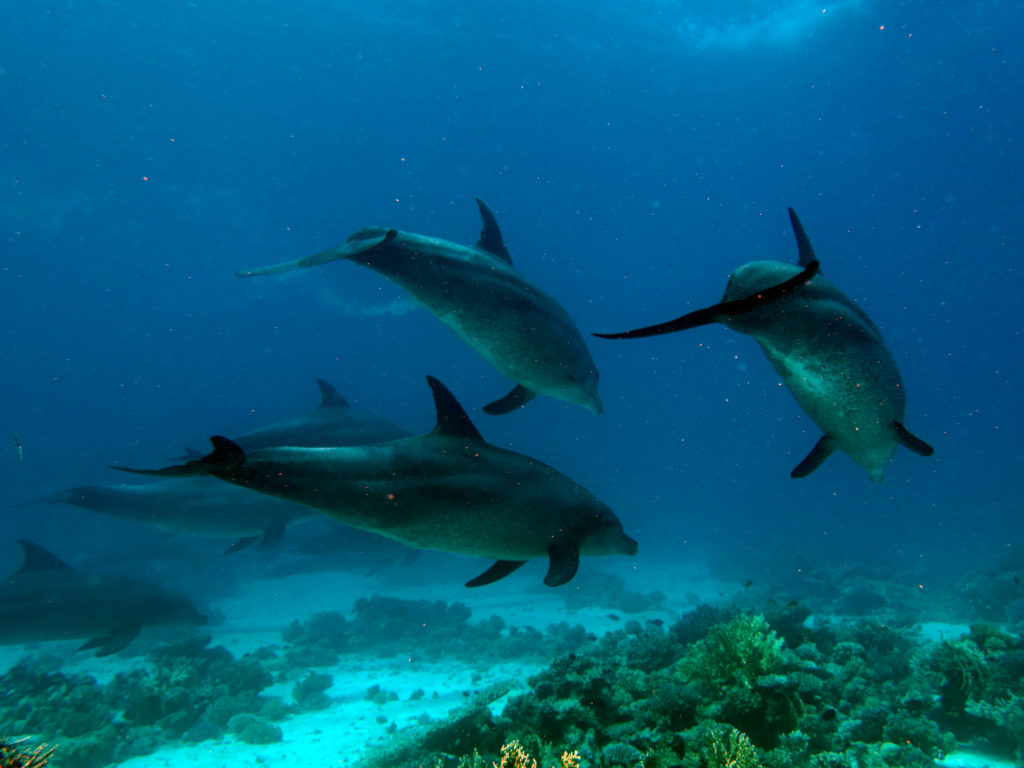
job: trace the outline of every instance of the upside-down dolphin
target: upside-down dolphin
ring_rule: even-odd
[[[96,656],[107,656],[123,649],[134,639],[143,626],[166,624],[205,624],[206,620],[189,600],[147,583],[126,578],[82,573],[70,567],[41,546],[21,538],[18,543],[24,553],[24,562],[20,569],[0,582],[0,643],[7,644],[89,638],[78,650],[96,650]]]
[[[594,335],[604,338],[637,338],[674,332],[716,322],[755,338],[800,406],[825,433],[807,457],[790,473],[796,479],[810,474],[834,451],[840,449],[867,470],[872,480],[879,483],[898,443],[921,455],[932,455],[933,448],[904,428],[905,396],[901,375],[875,324],[855,302],[817,272],[818,259],[794,210],[788,212],[799,248],[798,266],[776,261],[756,261],[741,266],[730,276],[722,302],[667,322],[622,333]]]
[[[548,395],[600,413],[603,407],[597,393],[598,374],[584,339],[563,307],[514,268],[494,215],[481,199],[476,198],[483,224],[478,244],[471,246],[388,228],[374,227],[358,230],[342,245],[299,260],[237,273],[241,277],[279,273],[346,259],[369,268],[399,285],[430,311],[471,348],[516,385],[508,395],[484,407],[485,413],[504,414],[526,404],[538,394]]]
[[[278,544],[288,526],[311,519],[319,514],[306,507],[275,498],[248,493],[243,489],[221,483],[210,477],[168,478],[147,484],[99,485],[76,486],[45,497],[41,501],[48,503],[65,503],[109,516],[142,524],[171,533],[204,537],[237,539],[226,551],[236,552],[257,542],[264,548]]]
[[[481,586],[505,577],[531,559],[546,557],[550,561],[545,583],[551,586],[563,585],[575,575],[581,555],[636,554],[638,544],[625,533],[618,517],[590,492],[542,462],[486,443],[456,399],[438,380],[428,377],[437,413],[436,427],[425,435],[363,446],[330,448],[278,447],[246,453],[226,437],[211,437],[214,450],[202,459],[158,470],[115,469],[160,476],[213,475],[231,483],[312,507],[354,527],[372,531],[415,547],[469,554],[496,559],[494,564],[466,586]]]

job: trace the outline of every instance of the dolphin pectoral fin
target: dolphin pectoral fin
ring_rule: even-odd
[[[933,447],[911,433],[898,421],[894,420],[892,423],[896,441],[916,454],[923,456],[930,456],[935,452]]]
[[[676,332],[686,330],[704,325],[722,321],[735,316],[740,315],[781,298],[809,282],[818,271],[820,264],[815,260],[807,264],[799,274],[779,284],[747,297],[717,304],[692,312],[670,321],[659,324],[623,332],[608,334],[594,333],[595,337],[611,339],[639,338]]]
[[[397,235],[397,230],[392,229],[383,235],[349,240],[341,246],[329,249],[300,259],[268,266],[234,273],[238,277],[249,277],[283,273],[300,269],[318,266],[338,260],[346,259],[394,239]]]
[[[788,212],[791,223],[798,245],[798,265],[802,267],[807,267],[813,262],[817,261],[813,248],[800,221],[795,212],[792,208],[788,208]]]
[[[498,560],[480,575],[465,583],[465,587],[477,587],[487,585],[495,582],[505,577],[514,572],[524,565],[528,561],[518,561]]]
[[[488,252],[498,257],[512,266],[512,260],[503,240],[496,218],[491,210],[480,198],[475,198],[482,220],[482,228],[477,248]]]
[[[565,544],[561,545],[553,545],[548,549],[550,562],[548,572],[543,582],[549,586],[560,586],[570,581],[575,575],[578,569],[580,556],[579,547],[575,544]]]
[[[256,543],[261,538],[258,536],[248,536],[239,538],[230,546],[225,550],[224,554],[232,554],[248,548]]]
[[[483,407],[483,411],[490,415],[500,415],[508,413],[525,405],[537,396],[535,392],[521,385],[518,385],[505,396]]]
[[[267,526],[264,530],[259,543],[259,549],[265,549],[270,548],[280,544],[285,534],[286,524],[283,522],[277,522]]]
[[[827,436],[823,436],[808,455],[794,468],[790,474],[791,478],[799,478],[806,477],[814,471],[834,452],[835,448],[831,439]]]
[[[427,380],[434,398],[437,420],[434,432],[445,435],[478,440],[484,440],[460,404],[451,392],[436,378],[428,375]]]
[[[153,476],[174,477],[211,475],[219,477],[231,476],[245,461],[245,454],[239,446],[228,438],[220,436],[214,436],[209,439],[215,450],[201,458],[181,465],[176,465],[154,470],[140,469],[109,465],[109,468],[130,473]]]
[[[136,624],[127,624],[113,630],[107,635],[93,638],[80,645],[78,651],[98,649],[94,655],[98,657],[109,656],[122,650],[132,642],[139,633],[141,627]]]

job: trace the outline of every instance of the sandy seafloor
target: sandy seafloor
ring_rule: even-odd
[[[542,630],[556,623],[578,624],[599,637],[631,620],[671,622],[700,603],[718,604],[743,591],[745,584],[716,580],[700,564],[641,565],[584,559],[582,569],[627,576],[630,590],[646,594],[673,585],[657,610],[624,614],[599,605],[567,606],[567,592],[581,588],[577,581],[559,589],[538,588],[544,566],[533,562],[502,582],[480,589],[461,589],[461,582],[440,585],[436,569],[416,587],[409,572],[423,568],[420,560],[397,583],[386,574],[374,575],[349,571],[319,571],[250,581],[232,596],[207,603],[219,619],[210,629],[211,645],[223,645],[238,659],[262,646],[282,647],[281,631],[291,623],[324,611],[348,612],[357,598],[374,596],[464,603],[472,612],[472,624],[498,614],[508,625]],[[359,765],[365,752],[385,745],[404,729],[415,726],[424,714],[438,721],[465,703],[469,697],[495,683],[513,681],[518,685],[490,706],[499,713],[509,697],[527,690],[526,679],[550,663],[550,659],[501,663],[470,658],[431,660],[417,659],[417,648],[409,647],[408,652],[385,659],[373,654],[347,653],[335,665],[316,668],[332,676],[335,684],[326,691],[332,706],[319,712],[295,714],[278,723],[284,733],[281,743],[253,746],[229,736],[192,745],[166,746],[149,755],[118,763],[126,768],[171,767],[222,768],[265,764],[314,766]],[[161,641],[159,629],[145,629],[138,639],[121,654],[99,659],[75,650],[80,641],[0,647],[0,668],[5,670],[28,655],[44,653],[62,657],[61,673],[92,675],[102,684],[119,672],[143,665],[145,649]],[[1020,768],[1013,762],[962,749],[936,762],[950,768]],[[968,625],[924,621],[919,626],[921,642],[955,639],[968,632]],[[264,689],[263,694],[291,701],[292,680]],[[449,564],[453,580],[468,575],[474,561],[460,558]],[[382,704],[370,700],[365,693],[375,684],[398,698]],[[418,688],[427,694],[420,699],[410,698]]]

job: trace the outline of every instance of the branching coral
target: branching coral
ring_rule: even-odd
[[[502,746],[501,751],[500,763],[492,763],[493,768],[537,768],[538,763],[521,745],[517,740],[513,739]],[[572,752],[564,751],[560,759],[560,768],[578,768],[580,760],[578,752]]]
[[[34,750],[23,745],[26,739],[12,740],[0,740],[0,768],[44,768],[48,763],[50,758],[56,750],[56,746],[48,748],[46,744],[39,745]]]
[[[757,751],[745,734],[734,728],[730,728],[724,731],[716,728],[709,728],[707,732],[706,743],[703,753],[707,765],[711,768],[760,768],[760,763]]]
[[[758,678],[774,671],[781,663],[783,642],[769,626],[762,615],[744,614],[726,624],[715,625],[709,631],[705,639],[695,644],[679,665],[679,672],[685,677],[692,677],[708,685],[738,684],[748,688],[752,687]]]

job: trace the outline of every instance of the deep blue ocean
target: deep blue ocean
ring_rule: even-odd
[[[456,394],[488,441],[544,460],[602,497],[641,545],[637,563],[705,561],[736,575],[749,561],[762,579],[808,559],[889,564],[895,579],[933,580],[992,566],[1024,545],[1022,448],[1024,154],[1022,10],[1012,2],[745,2],[519,3],[382,0],[375,2],[62,1],[4,4],[0,43],[0,327],[3,343],[0,470],[5,503],[20,505],[73,484],[125,482],[106,465],[160,466],[212,434],[237,434],[314,407],[317,376],[332,381],[353,404],[425,433],[435,420],[425,374],[437,376]],[[798,211],[828,277],[872,315],[902,371],[908,398],[906,426],[936,448],[929,459],[899,448],[881,485],[841,453],[802,481],[788,476],[821,435],[789,395],[753,340],[717,325],[639,341],[602,341],[588,335],[658,322],[718,301],[731,271],[748,260],[797,260],[786,206]],[[237,270],[294,259],[340,244],[358,228],[376,224],[473,244],[481,231],[474,195],[494,209],[517,268],[560,300],[586,335],[601,375],[602,416],[546,397],[506,416],[487,416],[480,407],[508,392],[508,382],[390,282],[347,261],[284,276],[239,280]],[[16,538],[35,539],[71,561],[116,559],[151,532],[67,506],[9,506],[0,517],[0,567],[17,568]],[[455,599],[467,574],[461,567],[437,595]]]

